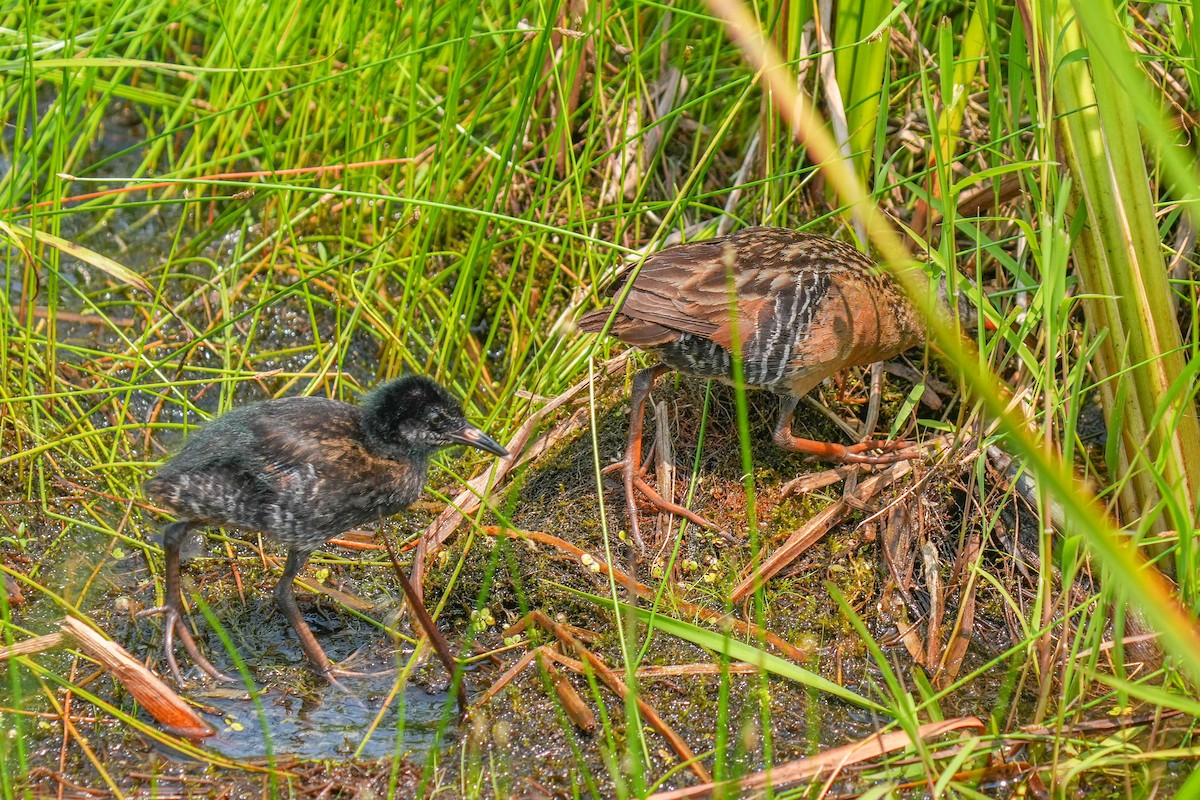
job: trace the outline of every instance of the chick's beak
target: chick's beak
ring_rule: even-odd
[[[456,442],[470,446],[489,452],[502,458],[511,458],[510,453],[501,445],[477,427],[468,424],[458,431],[448,434],[448,438]]]

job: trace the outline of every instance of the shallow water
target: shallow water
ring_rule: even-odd
[[[416,685],[401,691],[371,731],[367,730],[392,687],[393,679],[347,678],[347,692],[329,686],[301,696],[271,686],[257,696],[256,701],[194,693],[190,697],[220,710],[218,715],[206,714],[206,718],[219,732],[202,743],[203,747],[231,759],[244,760],[287,756],[316,759],[345,758],[382,759],[398,752],[417,760],[446,739],[447,721],[457,719],[452,697],[444,693],[431,694]]]

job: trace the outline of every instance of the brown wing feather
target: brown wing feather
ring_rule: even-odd
[[[712,317],[712,309],[705,292],[698,291],[697,278],[712,268],[713,254],[720,252],[720,246],[711,242],[699,242],[668,249],[647,258],[637,275],[621,310],[623,314],[633,319],[656,324],[679,332],[708,337],[717,327]]]
[[[743,342],[747,342],[771,304],[768,299],[786,291],[794,291],[795,274],[787,260],[788,248],[815,238],[786,229],[757,227],[745,229],[725,238],[691,243],[667,249],[647,259],[622,310],[624,314],[709,339],[728,349],[732,346],[735,321]],[[730,291],[736,296],[736,305],[731,310]]]
[[[633,282],[612,329],[613,334],[632,344],[640,344],[626,335],[660,343],[668,330],[707,338],[713,335],[729,315],[728,293],[725,277],[728,268],[738,269],[737,249],[727,239],[696,242],[675,246],[649,256],[632,278]],[[600,330],[607,312],[593,312],[580,320],[581,330]],[[623,283],[612,292],[618,297],[625,287]],[[646,323],[658,327],[647,328]]]
[[[831,273],[841,271],[871,271],[871,259],[853,247],[827,238],[781,228],[753,227],[722,238],[674,246],[646,258],[611,329],[613,335],[638,347],[666,344],[684,333],[702,337],[731,350],[735,322],[745,354],[762,362],[764,374],[777,374],[821,302]],[[608,309],[587,314],[579,323],[582,330],[600,331],[609,314]],[[731,316],[730,289],[736,297],[735,316]],[[612,290],[619,297],[628,281]]]
[[[610,329],[611,335],[632,346],[646,349],[666,344],[678,338],[680,332],[654,323],[635,319],[618,312]],[[598,311],[590,312],[579,319],[577,325],[581,331],[596,333],[600,332],[611,313],[611,309],[603,309]]]

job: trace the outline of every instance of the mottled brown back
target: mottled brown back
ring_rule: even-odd
[[[782,228],[750,227],[726,237],[674,246],[646,258],[609,332],[620,340],[653,353],[670,367],[690,374],[727,381],[733,379],[733,341],[739,340],[746,384],[784,394],[803,395],[824,378],[843,368],[886,359],[921,342],[924,332],[920,319],[889,276],[857,249],[836,240]],[[580,330],[598,332],[608,320],[610,309],[588,313],[579,322]],[[624,283],[610,293],[619,297]]]

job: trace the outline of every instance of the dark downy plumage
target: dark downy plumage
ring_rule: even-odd
[[[614,317],[608,334],[654,355],[661,362],[637,374],[632,391],[630,432],[622,469],[633,538],[641,546],[633,492],[635,485],[659,508],[710,526],[706,520],[662,498],[639,478],[644,405],[656,377],[670,370],[733,384],[735,340],[739,342],[744,384],[781,395],[782,401],[772,440],[782,448],[841,462],[883,464],[913,456],[908,443],[871,440],[848,446],[799,438],[792,431],[792,416],[800,398],[826,378],[843,369],[888,359],[924,341],[924,322],[887,272],[853,246],[821,236],[772,227],[751,227],[728,236],[671,247],[646,257]],[[585,314],[577,325],[585,332],[601,332],[612,314],[611,308]],[[629,280],[612,287],[611,295],[620,298]]]
[[[195,433],[185,447],[144,484],[145,492],[181,518],[164,529],[166,564],[165,605],[149,611],[166,615],[166,658],[176,680],[183,681],[174,657],[172,635],[177,633],[194,662],[213,677],[224,678],[200,652],[182,620],[179,555],[181,540],[190,528],[200,525],[227,526],[259,531],[287,547],[288,559],[274,595],[316,671],[336,684],[335,675],[350,674],[334,668],[302,617],[293,594],[293,581],[314,550],[343,531],[391,516],[412,504],[423,491],[431,456],[441,447],[464,444],[507,458],[503,447],[465,420],[460,404],[442,387],[424,376],[407,376],[384,383],[365,395],[359,405],[312,397],[294,397],[265,401],[230,411]]]

